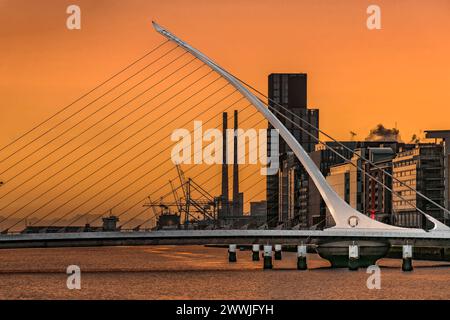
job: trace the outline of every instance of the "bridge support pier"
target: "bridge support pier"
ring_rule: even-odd
[[[282,246],[280,245],[275,245],[275,260],[282,260]]]
[[[259,261],[260,259],[259,255],[260,245],[258,244],[253,244],[252,249],[252,261]]]
[[[237,261],[236,250],[236,245],[232,244],[231,245],[230,243],[228,252],[229,256],[229,262],[235,262]]]
[[[406,244],[408,245],[403,245],[402,252],[402,271],[407,272],[411,271],[413,270],[412,259],[413,249],[412,245]]]
[[[297,247],[297,269],[300,270],[307,270],[307,249],[306,245],[302,244]]]
[[[272,261],[272,246],[270,245],[265,245],[264,248],[264,259],[263,269],[271,269],[273,268]]]
[[[348,268],[353,271],[358,270],[359,264],[359,246],[353,243],[352,245],[349,245],[349,253]]]

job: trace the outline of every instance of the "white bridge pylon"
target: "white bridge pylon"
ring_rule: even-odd
[[[238,80],[231,74],[225,70],[202,53],[177,37],[173,34],[153,21],[153,26],[155,30],[169,40],[183,48],[204,63],[224,78],[246,98],[252,103],[255,107],[271,124],[280,134],[302,164],[318,189],[328,208],[334,220],[336,225],[329,229],[356,229],[408,231],[425,232],[423,229],[416,229],[404,228],[393,226],[374,220],[367,216],[359,212],[343,200],[328,183],[325,178],[304,149],[285,126],[281,122],[265,105]],[[435,225],[431,231],[450,231],[450,228],[427,214],[424,215]]]

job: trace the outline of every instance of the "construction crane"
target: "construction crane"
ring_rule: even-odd
[[[180,182],[180,187],[183,193],[184,199],[177,200],[180,201],[180,207],[184,207],[185,218],[185,223],[189,221],[189,216],[191,216],[191,210],[201,214],[204,219],[215,220],[216,218],[216,213],[214,208],[211,212],[211,207],[213,208],[217,207],[214,197],[205,190],[192,179],[190,178],[186,179],[184,172],[181,168],[181,166],[177,164],[176,167],[178,174]],[[196,200],[192,195],[196,193],[202,198]],[[175,199],[177,199],[176,189],[173,189]],[[183,206],[181,202],[183,200],[184,206]]]
[[[161,198],[159,202],[155,203],[149,200],[144,206],[151,207],[156,211],[156,207],[160,207],[162,212],[154,214],[159,217],[162,215],[175,215],[171,210],[172,207],[176,212],[176,214],[183,217],[185,228],[188,228],[191,221],[204,225],[214,225],[217,219],[217,209],[219,206],[219,199],[213,196],[199,185],[191,178],[186,178],[184,173],[180,166],[176,165],[180,185],[176,187],[173,180],[169,180],[169,184],[171,189],[171,193],[167,194]],[[166,197],[170,196],[171,194],[174,201],[165,201]],[[181,190],[181,196],[179,193]]]

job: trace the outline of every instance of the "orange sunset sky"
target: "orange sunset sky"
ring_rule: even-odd
[[[379,123],[399,129],[403,141],[408,142],[412,135],[428,129],[450,129],[450,0],[416,1],[362,1],[250,0],[242,1],[192,0],[188,1],[118,0],[0,0],[0,122],[1,128],[0,145],[3,146],[153,48],[165,40],[151,28],[151,20],[156,21],[209,56],[225,68],[263,92],[267,92],[267,76],[272,72],[308,73],[308,106],[320,109],[320,128],[338,139],[350,140],[350,130],[357,133],[356,139],[364,140],[371,129]],[[81,7],[81,30],[67,30],[66,25],[66,8],[73,3]],[[366,26],[367,8],[371,3],[381,6],[381,30],[368,30]],[[43,156],[43,152],[34,154],[28,161],[0,176],[1,181],[7,181],[1,191],[6,192],[16,186],[9,182],[19,170]],[[245,200],[264,200],[264,180],[258,180],[259,189],[251,187],[256,178],[242,184],[242,189],[248,189]],[[41,180],[49,173],[43,173],[41,177],[24,186],[25,175],[16,179],[14,183],[22,188],[36,186],[35,196],[58,180],[40,186]],[[0,215],[8,214],[33,197],[21,199],[3,211],[6,200],[14,200],[16,194],[12,192],[0,204]],[[84,177],[79,175],[53,191],[55,195]],[[251,171],[246,168],[240,179],[256,176],[258,169]],[[167,132],[181,124],[169,120],[164,125]],[[20,154],[0,166],[0,173],[18,158]],[[153,162],[143,165],[135,175],[155,166]],[[136,195],[135,201],[149,193],[151,188]],[[111,160],[118,156],[119,150],[106,156]],[[112,205],[108,204],[95,213],[106,212]],[[82,206],[78,212],[91,212],[89,206]],[[132,186],[136,189],[151,177],[147,178]],[[174,175],[172,163],[166,163],[166,167]],[[162,184],[153,184],[153,190],[160,190]],[[219,191],[215,186],[209,185],[216,196]],[[205,186],[213,180],[207,174]],[[69,172],[85,163],[78,162]],[[166,151],[161,157],[167,160],[169,155]],[[131,170],[131,166],[122,170],[124,174]],[[111,174],[109,182],[113,182],[116,174]],[[162,135],[153,141],[164,141]],[[220,117],[212,123],[220,125]],[[123,199],[125,195],[117,195],[117,200]],[[13,152],[13,147],[1,159]],[[49,160],[59,155],[51,153]],[[221,173],[218,166],[212,172]],[[29,169],[29,175],[38,169]],[[91,194],[101,190],[93,188]],[[30,206],[38,206],[40,200]]]
[[[272,72],[307,72],[309,77],[308,102],[311,107],[319,108],[321,113],[321,128],[340,139],[349,139],[349,129],[357,132],[360,139],[367,137],[368,130],[380,122],[392,128],[396,122],[404,140],[408,140],[413,133],[428,129],[448,129],[450,110],[450,0],[418,1],[395,0],[385,1],[282,1],[254,0],[238,1],[192,0],[188,1],[116,0],[43,0],[39,1],[17,0],[0,0],[0,77],[2,144],[69,102],[161,41],[161,37],[152,30],[150,20],[155,20],[204,52],[228,69],[265,92],[267,88],[267,75]],[[80,5],[82,12],[82,28],[79,32],[66,30],[66,7],[71,4]],[[374,2],[382,8],[382,30],[369,31],[366,27],[366,7]]]

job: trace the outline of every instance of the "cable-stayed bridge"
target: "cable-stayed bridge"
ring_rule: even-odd
[[[428,245],[448,245],[450,241],[450,228],[411,203],[432,225],[431,230],[403,228],[378,222],[355,210],[335,192],[300,144],[279,119],[283,117],[311,137],[311,130],[316,130],[336,142],[332,137],[280,105],[292,118],[278,111],[273,112],[268,109],[269,103],[276,103],[214,62],[205,55],[154,22],[154,29],[167,39],[149,52],[84,95],[0,149],[0,176],[4,183],[0,188],[0,247],[33,247],[85,245],[204,244],[247,244],[275,242],[292,244],[329,241],[372,241],[391,244],[408,243]],[[169,157],[174,145],[170,138],[174,129],[189,127],[197,119],[216,128],[221,126],[216,123],[218,114],[238,108],[243,123],[252,128],[267,128],[267,121],[278,131],[312,179],[324,201],[335,223],[333,227],[323,230],[219,230],[149,231],[149,207],[141,208],[146,200],[163,198],[169,194],[175,194],[171,182],[180,177]],[[214,179],[220,174],[217,167],[204,164],[192,165],[184,172],[201,185],[208,194],[216,194],[221,183],[215,184]],[[252,195],[246,202],[263,197],[265,192],[265,176],[259,174],[260,167],[244,165],[246,175],[239,183],[248,182],[243,193]],[[121,222],[120,231],[98,232],[91,230],[104,216],[113,215]],[[405,184],[405,186],[448,214],[447,209]],[[44,225],[39,233],[21,233],[22,229]],[[84,222],[87,227],[85,231],[70,231],[72,227]],[[65,226],[58,232],[48,232],[53,226]],[[404,183],[388,173],[383,172],[399,183]],[[194,137],[194,145],[202,137]],[[401,194],[395,195],[409,203]],[[356,168],[365,174],[371,176],[361,168]],[[378,181],[385,188],[392,192],[389,187]],[[335,149],[329,149],[341,156]]]

